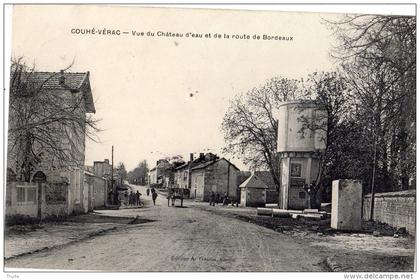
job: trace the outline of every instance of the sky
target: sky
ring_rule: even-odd
[[[141,7],[53,6],[16,6],[13,11],[12,32],[12,57],[23,57],[39,71],[59,71],[74,62],[69,71],[80,72],[89,71],[92,91],[96,109],[95,117],[100,119],[99,143],[87,142],[85,164],[92,165],[94,161],[111,158],[111,146],[114,145],[114,163],[123,162],[128,170],[132,169],[142,160],[146,159],[151,167],[160,158],[181,155],[188,161],[189,153],[212,152],[228,158],[241,169],[247,169],[240,160],[222,154],[221,149],[225,145],[221,129],[221,122],[232,98],[236,95],[262,85],[270,78],[280,76],[291,78],[301,78],[312,72],[333,69],[334,65],[329,56],[332,40],[330,32],[321,22],[321,17],[332,17],[326,14],[252,11],[204,10]],[[292,41],[213,38],[214,33],[233,35],[266,35],[293,37]],[[183,38],[157,36],[158,31],[184,34]],[[93,29],[97,30],[95,34],[74,34],[75,30]],[[155,36],[133,36],[132,31],[143,32],[154,32]],[[185,38],[187,32],[203,34],[203,38]],[[109,35],[97,34],[104,28],[111,31]],[[204,38],[208,32],[212,37]],[[121,35],[111,35],[118,31]]]

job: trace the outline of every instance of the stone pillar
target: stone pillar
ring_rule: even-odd
[[[335,229],[342,230],[360,230],[362,222],[362,185],[360,181],[352,180],[335,180],[332,184],[332,197],[331,220],[331,227]]]

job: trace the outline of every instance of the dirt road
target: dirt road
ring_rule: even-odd
[[[167,200],[161,194],[155,207],[151,202],[151,196],[147,197],[145,189],[139,188],[146,206],[141,209],[107,210],[98,212],[103,215],[129,217],[134,217],[138,215],[142,218],[153,220],[152,222],[128,225],[110,233],[64,247],[17,258],[6,262],[6,268],[24,268],[78,270],[131,271],[320,271],[323,257],[314,249],[298,242],[292,238],[253,224],[198,209],[190,202],[186,202],[184,208],[174,207],[167,207]]]

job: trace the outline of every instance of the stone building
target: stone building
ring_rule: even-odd
[[[96,176],[110,178],[111,176],[111,172],[112,166],[109,161],[109,159],[104,159],[104,161],[94,161],[93,164],[93,172]]]
[[[67,154],[71,161],[57,157],[46,145],[34,145],[33,150],[37,157],[37,162],[33,161],[30,180],[24,183],[22,178],[17,177],[13,184],[8,181],[8,189],[10,201],[9,206],[14,207],[35,203],[43,206],[38,208],[38,216],[44,216],[50,213],[56,215],[66,215],[72,213],[83,213],[88,211],[88,190],[84,188],[85,184],[84,170],[85,152],[85,126],[81,129],[73,130],[64,119],[60,119],[51,125],[47,125],[38,128],[47,130],[53,139],[59,139],[61,147]],[[95,113],[95,109],[90,85],[89,72],[83,73],[70,73],[62,71],[58,73],[48,72],[31,72],[31,81],[52,100],[57,100],[57,111],[62,107],[71,106],[76,109],[72,112],[81,122],[86,119],[87,114]],[[16,140],[9,134],[8,143],[8,153],[7,164],[10,171],[20,175],[22,163],[18,155],[20,151],[15,149],[12,143]],[[20,112],[10,109],[9,128],[13,128],[17,124],[13,123]],[[15,214],[19,214],[19,209],[15,210]],[[13,206],[13,200],[17,203]]]
[[[254,174],[265,183],[267,187],[266,194],[266,203],[269,204],[274,204],[278,203],[279,199],[279,190],[278,192],[279,187],[275,182],[273,177],[270,171],[255,171]]]
[[[111,191],[110,186],[111,188],[110,180],[106,178],[98,176],[85,170],[86,185],[87,184],[89,196],[89,201],[88,205],[89,210],[99,209],[107,206],[109,200],[109,192]]]
[[[240,205],[244,207],[264,207],[266,203],[266,193],[268,186],[257,176],[253,173],[252,175],[239,186],[241,192]]]
[[[192,163],[191,159],[189,162],[182,165],[176,168],[175,169],[175,175],[174,182],[176,187],[186,189],[190,189],[190,175]]]
[[[241,203],[241,193],[240,185],[248,179],[252,174],[252,172],[250,171],[238,171],[237,174],[237,183],[236,181],[237,186],[236,190],[237,194],[238,199],[239,197],[238,204]]]
[[[153,186],[154,185],[158,185],[162,187],[167,184],[164,183],[170,184],[169,183],[169,181],[171,177],[171,173],[173,176],[173,171],[172,169],[173,167],[169,161],[165,159],[161,159],[157,161],[156,166],[149,171],[148,179],[149,185]]]
[[[200,153],[198,157],[194,159],[194,154],[190,152],[190,159],[188,162],[176,167],[174,170],[174,184],[176,187],[186,189],[188,194],[189,194],[190,198],[195,198],[194,193],[191,189],[191,173],[192,175],[191,169],[199,165],[207,162],[211,162],[220,158],[212,153]]]
[[[212,191],[222,197],[226,194],[231,200],[236,201],[237,199],[237,175],[240,169],[224,158],[219,159],[206,162],[199,164],[191,168],[191,192],[190,197],[194,198],[201,201],[208,201]]]

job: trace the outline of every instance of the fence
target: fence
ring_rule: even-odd
[[[406,191],[383,193],[377,193],[374,197],[374,213],[373,217],[375,221],[386,223],[394,227],[400,228],[404,226],[411,235],[415,235],[416,200],[416,194],[414,189]],[[369,194],[364,196],[363,203],[363,220],[370,220],[370,211],[371,195]]]
[[[7,184],[6,193],[6,216],[19,215],[34,217],[38,217],[38,188],[37,184],[33,183],[19,182],[11,182]]]

